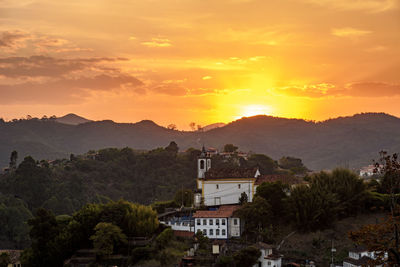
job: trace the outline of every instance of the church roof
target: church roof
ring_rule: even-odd
[[[205,178],[208,179],[213,179],[232,178],[255,178],[258,169],[256,168],[231,168],[213,169],[211,168],[210,170],[205,173]]]
[[[217,210],[197,210],[193,216],[195,218],[227,218],[232,217],[233,213],[241,206],[238,205],[231,205],[227,206],[222,206]]]

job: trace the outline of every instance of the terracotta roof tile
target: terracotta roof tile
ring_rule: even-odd
[[[231,205],[233,206],[222,206],[217,210],[202,210],[196,211],[196,213],[192,216],[195,218],[228,218],[232,216],[233,212],[237,210],[240,206],[236,205]]]
[[[257,172],[257,168],[224,168],[220,169],[211,169],[205,173],[205,178],[208,179],[230,178],[255,178],[256,172]]]

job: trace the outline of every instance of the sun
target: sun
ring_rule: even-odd
[[[265,105],[247,105],[240,108],[240,115],[235,118],[238,119],[244,117],[249,117],[259,115],[267,115],[271,114],[272,110],[273,109],[269,106]]]

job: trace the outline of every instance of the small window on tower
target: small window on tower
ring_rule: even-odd
[[[200,163],[200,169],[204,169],[204,160],[201,160]]]
[[[217,183],[216,188],[217,189],[219,189],[219,185]]]
[[[242,188],[241,187],[241,184],[238,184],[238,189]]]

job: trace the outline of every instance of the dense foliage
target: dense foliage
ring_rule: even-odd
[[[128,242],[132,237],[139,236],[150,236],[154,234],[158,228],[158,221],[156,212],[149,207],[135,204],[121,200],[117,202],[110,202],[106,204],[88,204],[71,216],[56,216],[50,211],[43,209],[38,209],[35,217],[29,220],[30,230],[30,237],[32,241],[31,247],[25,250],[22,259],[23,266],[62,266],[64,260],[68,258],[77,250],[83,248],[95,248],[100,256],[110,255],[114,253],[125,253],[128,248]]]

